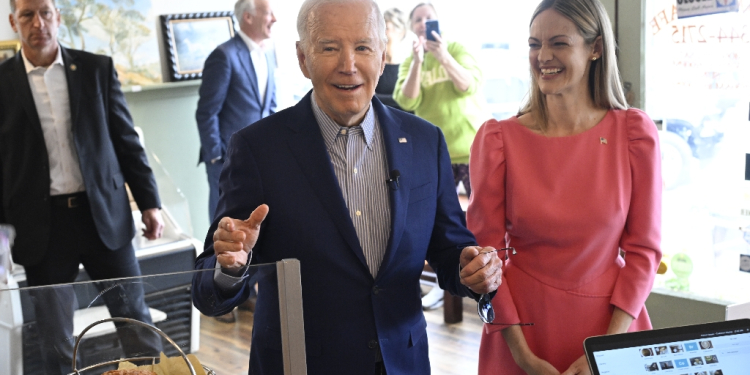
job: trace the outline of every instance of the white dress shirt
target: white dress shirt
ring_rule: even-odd
[[[268,61],[265,52],[261,46],[253,41],[253,40],[240,30],[239,34],[248,47],[256,76],[258,85],[258,90],[262,104],[264,102],[268,80]]]
[[[68,88],[64,63],[62,59],[60,46],[58,48],[56,59],[49,67],[35,67],[27,58],[22,49],[22,55],[34,101],[41,125],[48,155],[50,171],[50,195],[60,195],[85,191],[84,182],[73,137]]]

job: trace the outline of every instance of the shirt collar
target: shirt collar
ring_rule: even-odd
[[[262,51],[262,50],[261,46],[244,33],[242,30],[239,30],[238,33],[243,41],[244,41],[251,53],[252,51],[258,50]]]
[[[312,107],[316,119],[318,123],[328,150],[332,147],[336,139],[341,133],[341,128],[347,128],[338,124],[332,119],[321,109],[316,100],[314,91],[311,96]],[[370,105],[362,122],[358,126],[362,128],[366,143],[368,148],[372,149],[374,134],[376,123],[376,117],[371,105]]]
[[[28,74],[36,69],[46,69],[56,64],[58,64],[63,67],[65,66],[61,53],[61,48],[59,44],[58,45],[57,53],[55,59],[49,67],[38,67],[33,65],[27,58],[25,54],[25,50],[23,48],[21,52],[26,72]]]

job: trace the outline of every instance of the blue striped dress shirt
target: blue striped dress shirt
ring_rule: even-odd
[[[372,275],[376,277],[385,253],[391,229],[391,213],[387,180],[389,176],[384,142],[378,119],[371,105],[361,124],[349,127],[342,127],[332,120],[318,105],[314,94],[311,95],[313,111],[325,142],[331,162],[368,266]]]

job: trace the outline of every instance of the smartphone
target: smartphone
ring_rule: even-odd
[[[439,36],[440,32],[438,20],[429,20],[425,22],[426,26],[426,39],[431,41],[435,41],[435,39],[432,33],[433,29]]]

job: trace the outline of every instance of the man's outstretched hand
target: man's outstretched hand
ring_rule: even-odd
[[[215,253],[217,257],[217,261],[222,268],[232,269],[236,269],[244,266],[248,263],[249,255],[256,243],[259,235],[261,224],[269,212],[269,208],[266,204],[262,204],[255,209],[247,220],[241,220],[224,217],[221,219],[213,237]]]

